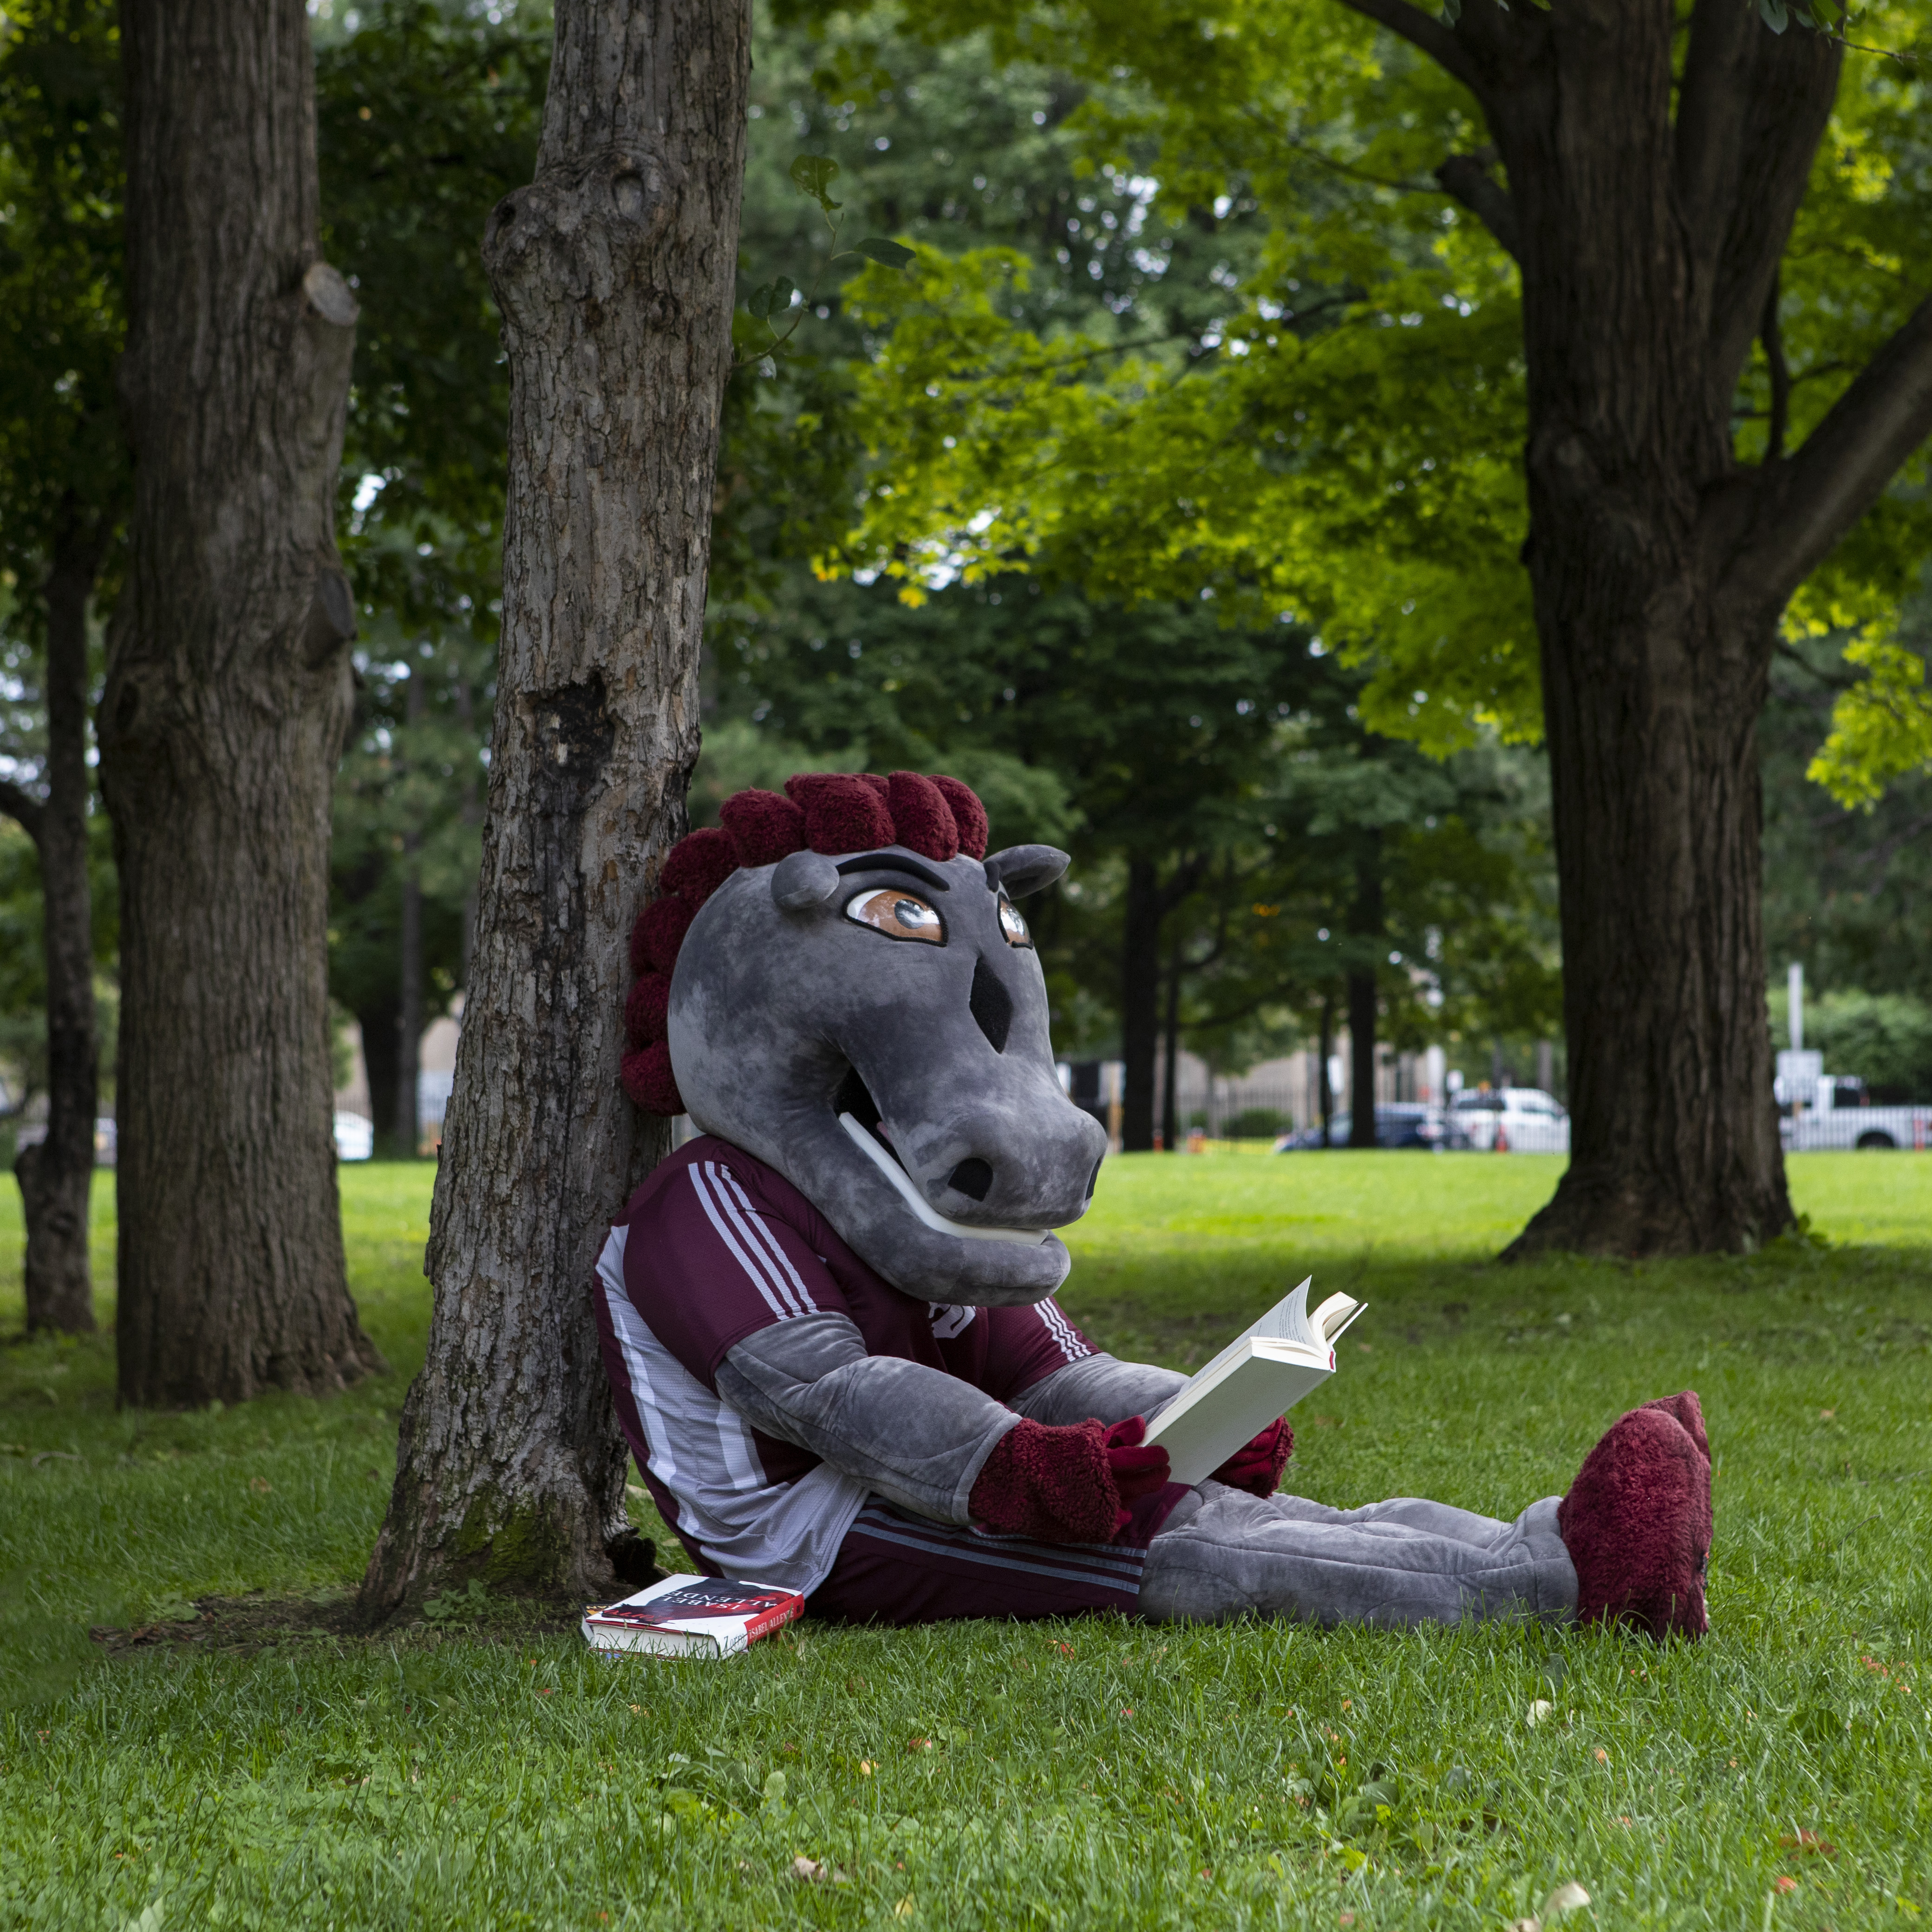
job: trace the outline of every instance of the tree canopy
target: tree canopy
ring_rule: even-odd
[[[1376,728],[1442,748],[1487,718],[1513,737],[1540,734],[1538,650],[1519,551],[1528,529],[1521,454],[1526,428],[1520,289],[1493,157],[1468,92],[1443,68],[1347,8],[1264,3],[1228,7],[1091,5],[997,14],[998,45],[1013,58],[1055,63],[1082,83],[1065,118],[1091,221],[1124,188],[1138,196],[1138,220],[1099,230],[1093,244],[1164,281],[1172,240],[1202,231],[1222,242],[1209,278],[1222,300],[1178,340],[1138,301],[1040,326],[1016,300],[1036,268],[1011,250],[920,248],[914,275],[869,272],[854,296],[882,346],[860,382],[860,416],[874,464],[842,560],[904,580],[1030,566],[1115,598],[1215,593],[1228,607],[1293,610],[1372,670],[1364,702]],[[1753,461],[1798,445],[1924,295],[1913,269],[1932,212],[1932,155],[1923,138],[1922,15],[1900,4],[1863,9],[1858,37],[1908,56],[1850,56],[1734,412],[1738,458]],[[1789,629],[1849,640],[1874,677],[1846,705],[1826,766],[1880,774],[1924,758],[1921,712],[1898,698],[1922,672],[1882,639],[1932,535],[1923,449],[1792,602]],[[986,15],[924,13],[924,32],[975,32]]]

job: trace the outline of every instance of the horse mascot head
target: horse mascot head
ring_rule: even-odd
[[[761,1160],[802,1191],[858,1256],[890,1283],[921,1298],[984,1306],[1032,1304],[1048,1296],[1067,1274],[1069,1254],[1054,1232],[1085,1212],[1107,1145],[1103,1130],[1063,1093],[1052,1056],[1044,975],[1018,901],[1059,878],[1068,856],[1049,846],[1021,845],[987,855],[988,819],[979,799],[959,780],[901,772],[887,777],[817,773],[792,778],[784,794],[742,790],[724,803],[720,826],[692,832],[674,846],[634,934],[624,1085],[640,1107],[664,1115],[687,1112],[698,1126]]]

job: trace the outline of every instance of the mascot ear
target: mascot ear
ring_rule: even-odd
[[[838,892],[841,877],[833,861],[823,855],[810,850],[794,851],[776,865],[770,882],[773,901],[782,910],[790,913],[805,913],[826,902]]]
[[[1004,849],[987,857],[983,862],[989,887],[996,891],[1004,889],[1010,898],[1016,899],[1045,888],[1058,880],[1070,866],[1070,855],[1056,848],[1041,844],[1025,844]]]

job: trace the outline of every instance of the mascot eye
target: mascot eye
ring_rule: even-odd
[[[999,902],[998,918],[1003,935],[1010,945],[1018,947],[1030,947],[1030,934],[1026,922],[1010,901],[1002,896]]]
[[[896,938],[944,945],[946,931],[938,913],[923,900],[904,891],[887,889],[861,892],[845,904],[845,917]]]

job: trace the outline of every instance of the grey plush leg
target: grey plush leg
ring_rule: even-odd
[[[1331,1625],[1349,1622],[1402,1625],[1488,1618],[1565,1618],[1575,1612],[1576,1575],[1556,1527],[1557,1497],[1543,1498],[1508,1524],[1424,1499],[1399,1498],[1343,1511],[1282,1494],[1264,1500],[1209,1480],[1178,1505],[1149,1547],[1139,1599],[1140,1614],[1152,1620],[1220,1622],[1248,1612]]]

